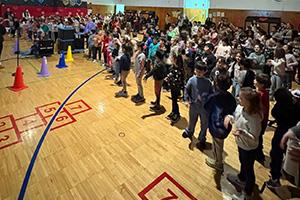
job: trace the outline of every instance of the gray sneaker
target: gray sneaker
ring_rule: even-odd
[[[252,200],[253,199],[253,195],[247,195],[245,191],[243,190],[242,192],[238,194],[234,194],[232,197],[233,200]]]
[[[237,192],[242,192],[242,191],[244,188],[246,183],[245,182],[240,180],[237,175],[229,174],[227,174],[227,179],[235,188]]]

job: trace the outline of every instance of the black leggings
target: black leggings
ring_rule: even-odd
[[[3,47],[3,42],[0,42],[0,58],[1,58]]]

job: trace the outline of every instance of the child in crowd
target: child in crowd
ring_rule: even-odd
[[[227,91],[231,85],[231,79],[229,74],[219,74],[216,78],[215,87],[216,85],[216,93],[210,95],[206,101],[204,105],[205,110],[210,114],[209,119],[209,130],[212,136],[213,140],[212,148],[213,154],[213,158],[207,157],[205,160],[207,165],[219,171],[223,171],[223,159],[222,154],[223,152],[224,140],[228,135],[231,131],[232,126],[230,125],[226,129],[224,125],[224,120],[225,116],[233,114],[236,108],[236,101],[234,97]]]
[[[120,59],[123,54],[120,41],[117,39],[113,39],[115,40],[114,44],[114,48],[112,54],[112,55],[114,62],[114,73],[115,71],[114,77],[114,81],[117,85],[122,86],[121,80],[119,80],[120,74]]]
[[[89,50],[87,60],[91,60],[92,59],[91,56],[92,52],[94,52],[94,47],[95,49],[94,44],[95,44],[94,40],[95,34],[95,30],[91,30],[92,34],[89,36],[88,41],[88,52]]]
[[[149,60],[151,61],[152,67],[155,66],[156,56],[156,52],[158,51],[160,44],[158,41],[158,37],[156,36],[154,36],[153,41],[149,46],[148,59]]]
[[[277,125],[274,135],[272,139],[272,148],[270,153],[271,161],[270,165],[271,169],[270,174],[271,172],[271,177],[267,183],[267,187],[272,190],[277,187],[281,186],[280,182],[282,162],[283,160],[283,155],[285,151],[280,148],[280,142],[283,136],[288,130],[290,128],[296,125],[299,120],[300,122],[300,117],[299,113],[300,111],[299,106],[295,103],[293,99],[293,95],[285,88],[279,88],[274,95],[276,102],[272,110],[272,116],[275,118]]]
[[[165,80],[169,85],[170,90],[171,88],[172,107],[172,111],[166,118],[174,123],[178,122],[180,120],[180,116],[179,107],[177,101],[179,94],[180,96],[180,91],[183,86],[184,82],[183,62],[182,55],[181,57],[181,52],[175,52],[170,55],[171,59],[172,65],[170,69],[170,72],[165,79]]]
[[[217,59],[216,68],[215,66],[211,72],[210,77],[210,81],[211,79],[214,83],[215,84],[217,77],[220,74],[226,74],[228,73],[226,64],[225,63],[225,59],[224,57],[220,57]]]
[[[107,47],[107,61],[106,66],[111,68],[110,73],[113,72],[112,69],[113,63],[112,58],[113,42],[113,35],[111,34],[109,34],[109,39]]]
[[[264,165],[265,157],[264,153],[263,152],[263,136],[265,132],[267,126],[269,114],[269,92],[268,90],[271,84],[269,75],[262,73],[257,73],[254,82],[254,84],[259,92],[261,98],[261,102],[263,107],[263,117],[261,123],[261,131],[259,137],[259,144],[257,148],[256,160]]]
[[[264,71],[263,70],[265,63],[265,57],[263,53],[262,52],[262,47],[263,49],[262,45],[256,44],[254,47],[254,52],[253,52],[249,55],[249,59],[251,59],[253,63],[252,68],[256,73],[260,73]]]
[[[245,87],[249,87],[255,89],[254,83],[255,73],[251,70],[252,64],[250,59],[244,59],[246,58],[242,59],[240,63],[241,67],[240,77],[239,78],[239,82],[240,88]]]
[[[268,63],[269,66],[273,66],[272,67],[271,75],[272,73],[271,79],[270,96],[270,100],[273,101],[273,97],[276,90],[282,87],[283,79],[284,79],[286,62],[285,59],[285,52],[283,48],[281,47],[277,47],[274,51],[274,60],[269,60]]]
[[[241,166],[240,171],[238,175],[228,174],[227,177],[228,181],[233,184],[238,192],[242,192],[237,195],[233,195],[233,199],[252,199],[253,192],[253,188],[255,184],[254,164],[256,153],[256,149],[259,143],[259,135],[261,131],[262,105],[261,107],[260,95],[257,91],[248,87],[244,87],[246,88],[241,88],[239,95],[239,104],[235,110],[234,115],[230,115],[225,118],[224,123],[225,128],[228,128],[230,123],[231,124],[235,123],[235,131],[232,132],[235,137],[236,142],[238,146],[239,158]]]
[[[294,66],[293,76],[293,80],[297,81],[296,80],[296,76],[295,78],[296,72],[298,69],[297,75],[298,73],[297,77],[298,75],[298,84],[300,84],[300,35],[298,38],[297,36],[294,40],[294,46],[292,51],[294,56],[295,56],[297,61],[298,61],[298,65],[296,66]]]
[[[195,127],[199,116],[201,120],[201,129],[198,138],[199,142],[197,146],[202,149],[205,148],[206,143],[206,132],[208,127],[209,117],[203,106],[203,102],[202,99],[204,95],[210,95],[213,91],[212,84],[210,80],[204,76],[207,72],[207,66],[204,62],[198,61],[195,64],[195,75],[189,79],[185,87],[184,98],[184,104],[188,107],[189,105],[189,122],[188,126],[185,130],[182,135],[185,139],[189,137],[191,139],[194,134]]]
[[[284,83],[283,84],[285,88],[290,89],[292,88],[292,79],[294,67],[298,65],[298,63],[295,57],[292,53],[292,51],[293,47],[289,45],[284,45],[283,48],[285,51],[286,66],[285,69]]]
[[[202,63],[203,61],[207,66],[207,74],[206,72],[205,77],[209,78],[210,74],[212,70],[216,65],[216,58],[212,52],[214,49],[214,45],[210,43],[206,43],[208,44],[205,44],[204,48],[204,52],[201,56]]]
[[[133,97],[133,101],[136,102],[140,102],[145,101],[143,90],[142,82],[142,78],[145,72],[145,68],[146,58],[145,54],[143,52],[143,47],[144,43],[143,42],[139,42],[138,44],[137,42],[137,51],[134,62],[134,71],[136,79],[136,81],[138,89],[138,93],[134,96]]]
[[[127,88],[127,84],[126,80],[128,75],[130,71],[131,61],[130,54],[129,56],[128,50],[126,46],[122,46],[122,50],[123,54],[121,57],[120,61],[120,65],[121,81],[123,89],[116,94],[116,97],[128,97]]]
[[[148,72],[144,78],[145,83],[147,79],[151,76],[153,76],[154,80],[155,89],[156,101],[151,101],[152,107],[150,107],[150,111],[154,111],[155,112],[160,110],[161,108],[160,102],[161,94],[161,90],[164,77],[164,66],[165,64],[163,63],[164,55],[163,51],[159,50],[156,53],[156,63],[151,71],[149,73]]]
[[[241,64],[241,60],[246,57],[245,56],[240,50],[236,55],[236,60],[231,66],[228,71],[231,75],[232,80],[233,78],[232,91],[232,95],[237,99],[240,89],[239,78],[240,80]]]

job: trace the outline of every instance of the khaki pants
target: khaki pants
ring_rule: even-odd
[[[214,158],[217,164],[222,164],[223,158],[222,156],[224,144],[224,139],[220,139],[215,137],[213,137],[212,149]]]

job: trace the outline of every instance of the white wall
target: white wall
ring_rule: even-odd
[[[233,9],[254,10],[268,10],[287,11],[299,11],[300,13],[300,0],[210,0],[210,8],[215,9]]]
[[[125,4],[125,6],[133,6],[150,7],[174,7],[178,8],[179,7],[183,8],[184,2],[184,0],[119,0],[86,0],[88,4],[89,3],[101,5],[110,5],[121,4]]]

